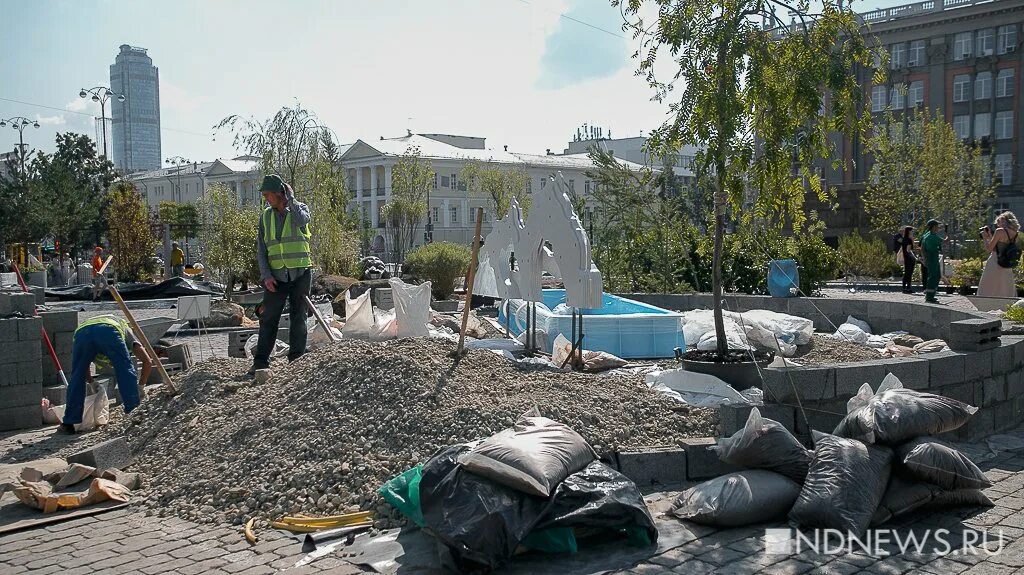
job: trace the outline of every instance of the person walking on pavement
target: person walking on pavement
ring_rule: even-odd
[[[305,353],[307,334],[305,327],[306,315],[306,298],[310,293],[311,286],[310,225],[311,215],[307,205],[296,200],[292,188],[277,175],[265,175],[259,190],[268,206],[263,210],[258,228],[257,257],[262,281],[264,285],[263,310],[259,317],[260,325],[251,373],[269,367],[269,360],[276,341],[281,316],[286,302],[290,305],[289,361],[293,361]]]
[[[184,277],[184,265],[185,261],[184,252],[176,241],[172,242],[172,246],[170,258],[170,263],[173,277]]]
[[[902,287],[903,293],[908,294],[913,293],[912,282],[912,278],[914,270],[917,264],[917,258],[913,250],[914,246],[913,230],[913,226],[905,226],[902,231],[897,244],[904,269],[902,281]]]
[[[75,434],[75,425],[82,423],[87,381],[92,382],[91,363],[95,361],[112,365],[125,410],[128,414],[137,407],[144,396],[144,386],[149,377],[152,367],[152,361],[143,347],[135,338],[126,321],[111,315],[101,315],[90,319],[79,325],[73,335],[72,369],[67,391],[67,402],[63,419],[58,432]],[[142,362],[142,377],[140,381],[129,350]]]
[[[935,219],[930,219],[926,225],[926,233],[922,236],[921,243],[925,258],[925,265],[928,271],[925,287],[925,301],[931,303],[937,303],[936,294],[941,274],[939,260],[945,238],[937,230],[942,223]]]

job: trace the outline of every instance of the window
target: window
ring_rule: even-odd
[[[893,69],[897,69],[903,66],[907,63],[907,57],[906,44],[902,43],[890,45],[890,67]]]
[[[450,177],[451,187],[452,190],[457,189],[457,175],[453,173]]]
[[[954,60],[962,60],[971,56],[972,52],[972,32],[963,32],[955,35],[954,44]]]
[[[525,192],[528,194],[532,193],[532,179],[527,179],[526,182]]]
[[[1011,154],[997,154],[995,157],[994,176],[1001,181],[1001,185],[1010,185],[1012,182],[1013,162],[1013,158]]]
[[[999,70],[996,83],[996,97],[1006,97],[1014,95],[1014,69],[1010,68],[1005,68],[1000,70]]]
[[[447,176],[441,176],[440,181],[441,179],[441,187],[445,188],[449,188],[450,186],[450,178]]]
[[[958,138],[962,140],[969,139],[970,137],[970,117],[966,115],[962,115],[953,117],[953,128]]]
[[[995,139],[999,140],[1012,139],[1013,137],[1013,111],[1001,111],[996,113],[995,120]]]
[[[882,59],[882,54],[880,50],[874,50],[873,53],[873,65],[872,63],[873,68],[877,69],[881,67]]]
[[[589,195],[591,192],[591,183],[588,179],[585,182],[585,194]]]
[[[435,171],[433,174],[433,188],[434,190],[438,189],[438,181],[439,177],[437,173]]]
[[[986,56],[994,54],[994,30],[990,28],[978,30],[976,46],[977,44],[976,56]]]
[[[483,215],[482,221],[485,222],[489,222],[489,218],[488,213],[486,209],[484,209],[482,213]]]
[[[450,216],[450,223],[454,224],[458,222],[458,206],[452,206],[449,208]]]
[[[471,223],[475,223],[476,221],[476,209],[469,207],[469,222]]]
[[[992,95],[992,73],[987,71],[977,73],[975,84],[975,93],[974,95],[976,100],[989,99]]]
[[[893,86],[891,92],[890,105],[892,109],[897,110],[903,109],[905,106],[906,85],[901,83]]]
[[[907,100],[908,100],[908,107],[916,107],[924,103],[924,92],[923,81],[919,80],[910,83]]]
[[[953,88],[953,102],[964,102],[968,100],[971,80],[969,75],[958,75],[954,77]]]
[[[541,189],[545,189],[548,180],[546,177],[541,179]]]
[[[1017,41],[1017,31],[1015,23],[1014,25],[999,26],[998,37],[998,53],[1003,54],[1015,52]]]
[[[569,179],[568,182],[569,189],[572,193],[573,192],[575,191],[574,186],[574,181],[573,179]]]
[[[439,207],[434,207],[432,208],[432,212],[431,221],[432,223],[440,221],[439,220]]]
[[[872,106],[872,112],[879,112],[884,111],[886,104],[886,86],[873,86],[871,98]]]
[[[974,138],[979,140],[983,138],[991,136],[991,115],[988,113],[980,113],[975,115],[974,132]]]
[[[926,64],[926,44],[924,40],[915,40],[910,43],[909,48],[907,63],[910,66],[920,66]]]

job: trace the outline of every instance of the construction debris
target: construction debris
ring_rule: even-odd
[[[215,359],[191,369],[178,381],[182,393],[174,397],[157,397],[126,417],[116,411],[109,431],[125,434],[138,460],[132,469],[144,473],[147,485],[139,493],[156,515],[175,515],[200,522],[229,522],[242,526],[253,517],[277,520],[292,514],[327,515],[361,510],[374,512],[375,528],[399,526],[405,522],[375,491],[387,480],[420,463],[445,446],[486,437],[512,425],[520,414],[536,406],[542,414],[575,428],[599,454],[654,445],[677,446],[686,438],[714,434],[715,412],[696,408],[681,413],[676,403],[647,388],[639,375],[599,376],[534,367],[523,368],[488,351],[472,350],[456,362],[448,356],[456,344],[439,339],[403,339],[385,342],[345,341],[327,346],[290,364],[275,363],[269,383],[257,384],[243,375],[249,366],[244,360]]]

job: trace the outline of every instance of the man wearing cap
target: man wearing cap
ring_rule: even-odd
[[[926,233],[922,236],[921,243],[925,256],[925,266],[928,271],[925,286],[926,302],[937,303],[936,294],[941,273],[940,268],[939,258],[945,238],[937,230],[942,223],[935,219],[930,219],[926,225]]]
[[[254,374],[255,370],[269,367],[269,359],[276,340],[281,316],[286,302],[290,305],[289,362],[304,354],[306,346],[306,306],[305,297],[309,295],[311,286],[310,225],[311,216],[308,206],[296,200],[292,190],[277,174],[265,176],[259,189],[268,206],[263,210],[258,228],[257,255],[262,282],[265,288],[258,340],[250,374]]]

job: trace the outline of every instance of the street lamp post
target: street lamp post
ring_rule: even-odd
[[[23,139],[23,131],[30,125],[39,128],[40,124],[36,121],[32,121],[25,117],[17,116],[4,120],[0,120],[0,128],[5,127],[9,124],[19,132],[19,142],[18,146],[19,160],[23,179],[26,175],[25,162],[26,153],[25,146]]]
[[[79,96],[84,99],[91,94],[92,101],[101,103],[101,115],[102,129],[103,149],[100,157],[106,158],[107,142],[106,117],[106,106],[107,102],[111,97],[115,97],[118,102],[125,102],[125,95],[113,91],[108,87],[102,86],[99,86],[88,89],[81,89]]]
[[[177,182],[176,186],[177,202],[181,203],[182,198],[180,184],[183,166],[192,163],[191,161],[181,156],[175,156],[164,160],[167,164],[175,166],[177,169]]]

